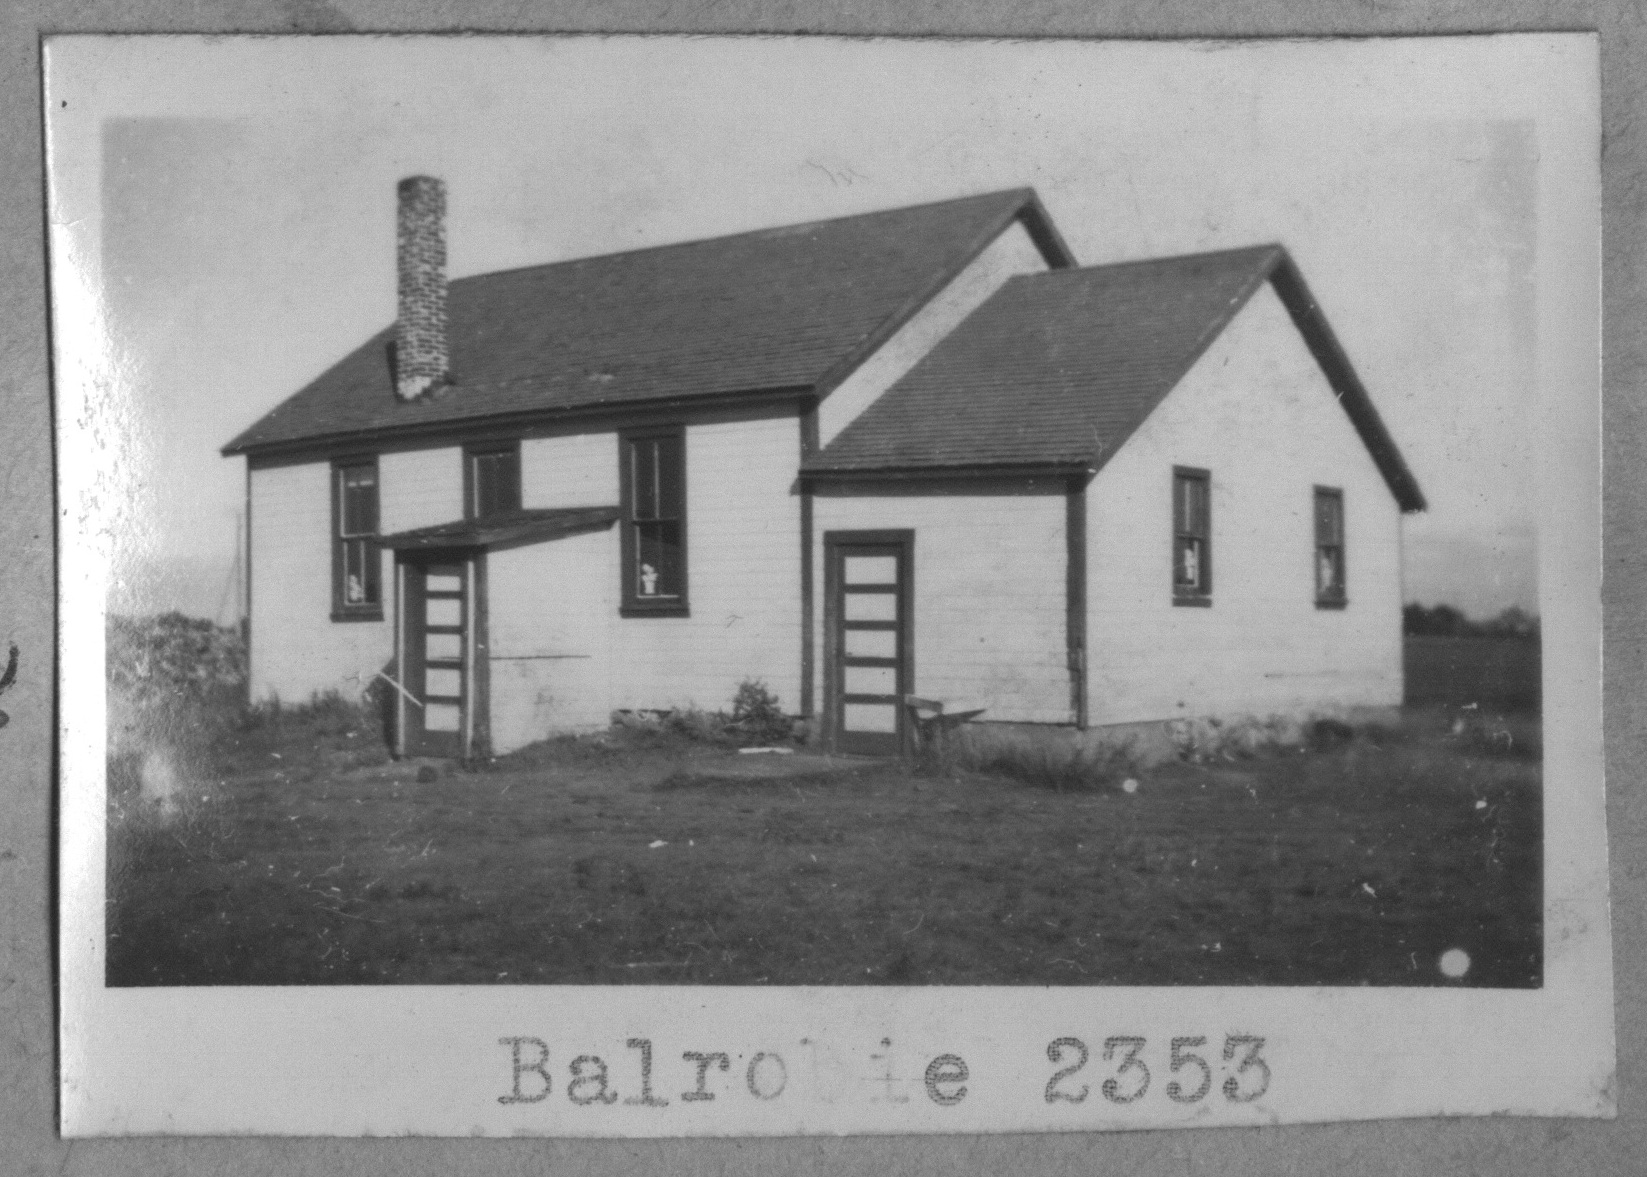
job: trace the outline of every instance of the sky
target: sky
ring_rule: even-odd
[[[1536,553],[1540,139],[1527,102],[1539,61],[1504,38],[1246,45],[585,37],[558,39],[171,39],[102,62],[94,88],[100,150],[98,287],[121,430],[115,608],[234,616],[233,565],[244,492],[242,460],[219,457],[219,447],[394,317],[394,182],[417,171],[445,178],[452,277],[1026,185],[1034,186],[1082,265],[1279,241],[1292,252],[1428,497],[1431,509],[1404,522],[1404,596],[1488,616],[1512,604],[1537,611]]]

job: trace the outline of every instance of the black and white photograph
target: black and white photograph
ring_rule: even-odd
[[[47,42],[48,139],[63,540],[64,695],[104,702],[64,713],[65,1120],[70,1130],[650,1134],[955,1130],[1092,1128],[1497,1111],[1607,1115],[1612,1039],[1600,727],[1595,42],[1575,36],[1169,45],[783,37],[61,38]],[[214,1064],[180,1044],[211,1023],[277,1046],[284,1075],[325,1042],[334,1085],[383,1066],[376,1039],[416,1020],[396,1087],[342,1110],[316,1087],[280,1108],[212,1098]],[[1356,1101],[1319,1077],[1392,1023],[1435,1059],[1495,1025],[1561,1043],[1538,1091],[1472,1062],[1465,1083],[1373,1070]],[[480,1093],[438,1110],[426,1078],[445,1066]]]

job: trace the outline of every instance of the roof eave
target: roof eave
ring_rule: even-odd
[[[803,480],[823,482],[898,481],[919,481],[951,479],[1054,478],[1089,477],[1097,471],[1093,460],[1081,458],[1022,462],[972,462],[949,464],[893,464],[852,466],[848,467],[808,466],[801,469],[800,476]]]
[[[1355,427],[1403,513],[1423,512],[1428,502],[1372,400],[1292,258],[1283,247],[1271,269],[1269,279]]]
[[[349,430],[267,442],[244,442],[244,433],[219,451],[225,457],[244,455],[250,460],[332,453],[339,451],[423,440],[460,440],[474,434],[492,434],[609,418],[619,420],[633,415],[684,414],[718,411],[808,399],[814,394],[810,384],[670,397],[600,402],[519,410],[513,412]]]

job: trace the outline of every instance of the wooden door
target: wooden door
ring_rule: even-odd
[[[826,592],[826,703],[833,747],[842,752],[875,755],[897,755],[906,747],[909,718],[903,700],[913,689],[912,532],[829,532],[825,534]]]
[[[405,754],[413,756],[459,757],[465,755],[471,720],[472,687],[471,628],[471,562],[454,560],[408,563],[404,566],[403,635],[405,686],[417,703],[402,708],[405,719]]]

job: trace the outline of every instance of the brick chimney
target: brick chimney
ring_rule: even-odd
[[[399,181],[397,233],[398,302],[394,367],[397,398],[408,401],[437,392],[447,382],[448,357],[446,299],[445,186],[441,180],[430,176],[412,176]]]

